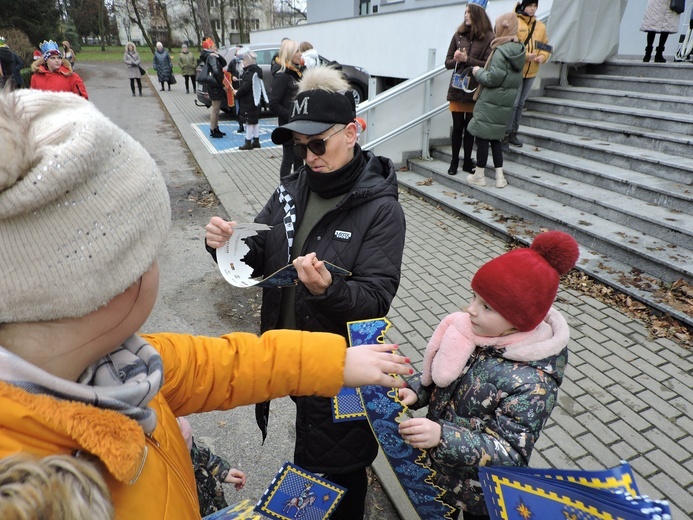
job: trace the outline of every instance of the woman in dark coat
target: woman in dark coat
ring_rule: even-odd
[[[218,126],[219,114],[221,106],[221,100],[226,97],[225,87],[223,82],[224,78],[224,68],[227,64],[226,60],[217,53],[217,47],[215,43],[211,38],[207,38],[202,43],[203,50],[200,57],[200,64],[207,64],[211,72],[212,77],[216,80],[215,83],[207,84],[207,92],[211,102],[210,123],[210,137],[215,138],[221,138],[227,134],[219,130]]]
[[[466,67],[483,66],[491,52],[490,46],[494,36],[490,20],[483,6],[471,1],[466,6],[463,22],[452,37],[445,61],[446,69],[454,69],[458,72],[463,71]],[[473,174],[474,164],[472,158],[472,153],[475,137],[466,131],[468,123],[472,119],[474,103],[473,94],[450,86],[448,90],[447,99],[450,103],[450,111],[453,119],[452,142],[452,159],[447,173],[454,176],[458,170],[460,149],[464,141],[463,170]],[[470,89],[477,86],[475,80]]]
[[[298,42],[289,39],[282,41],[278,55],[272,64],[273,77],[271,85],[269,101],[269,108],[278,117],[278,127],[288,123],[291,115],[291,103],[297,93],[298,87],[297,83],[302,78],[301,63],[301,55]],[[293,146],[286,143],[283,147],[283,154],[280,169],[280,178],[291,174],[292,168],[295,173],[303,164],[303,160],[293,154]]]
[[[517,15],[513,12],[504,14],[497,18],[495,24],[495,38],[491,44],[492,52],[485,67],[473,67],[473,73],[480,86],[475,93],[477,101],[474,107],[473,119],[468,126],[468,131],[476,137],[477,155],[477,164],[474,174],[466,177],[469,183],[479,186],[486,186],[484,172],[488,157],[489,145],[492,151],[496,176],[496,188],[504,188],[507,184],[503,172],[503,159],[501,139],[505,136],[506,129],[522,79],[522,70],[525,64],[525,49],[523,44],[518,41],[517,33],[519,25]]]
[[[168,90],[171,91],[171,86],[173,73],[172,68],[173,67],[171,58],[168,52],[164,48],[162,42],[156,42],[156,51],[153,58],[153,66],[157,73],[158,80],[161,85],[161,91],[165,90],[165,83],[168,83]]]
[[[245,124],[246,138],[244,145],[239,147],[240,150],[248,150],[261,147],[259,140],[259,120],[261,99],[266,99],[267,96],[264,90],[263,73],[256,61],[256,55],[253,51],[242,51],[241,57],[243,66],[243,73],[241,77],[240,86],[236,93],[236,100],[239,104],[239,120]]]

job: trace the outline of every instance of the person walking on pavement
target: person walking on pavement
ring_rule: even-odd
[[[427,450],[427,463],[435,472],[435,484],[444,489],[443,500],[457,510],[453,517],[468,520],[486,520],[490,518],[479,482],[478,466],[528,466],[534,446],[556,403],[568,358],[569,328],[565,318],[553,306],[561,276],[574,267],[579,255],[578,243],[569,235],[555,230],[537,235],[530,248],[515,249],[484,264],[472,278],[473,297],[465,311],[451,314],[441,321],[431,338],[425,352],[422,371],[407,379],[407,387],[397,390],[402,403],[415,409],[428,406],[427,416],[400,422],[399,431],[403,439],[414,447]]]
[[[196,90],[196,82],[195,78],[196,72],[196,61],[193,53],[190,52],[187,44],[183,44],[178,59],[178,63],[185,82],[186,94],[190,93],[190,82],[192,85],[192,90],[194,94]]]
[[[300,83],[288,123],[273,130],[272,139],[275,144],[293,143],[295,153],[307,162],[298,171],[280,179],[280,185],[256,218],[256,222],[270,225],[271,229],[247,240],[250,251],[244,260],[254,269],[253,276],[268,276],[292,261],[298,273],[298,284],[290,288],[264,288],[261,315],[261,329],[265,331],[279,328],[329,331],[347,336],[346,322],[386,316],[399,286],[405,236],[405,216],[399,202],[395,168],[390,160],[361,149],[357,143],[354,100],[346,81],[338,71],[323,65],[307,70]],[[327,479],[349,489],[331,518],[335,520],[358,520],[363,518],[368,483],[366,469],[376,457],[379,448],[367,421],[332,422],[331,399],[312,397],[297,399],[295,463],[304,469],[324,474]],[[221,247],[230,239],[236,224],[213,216],[206,228],[206,247],[216,260],[216,248]],[[269,404],[256,409],[259,424],[265,437],[269,412]],[[352,272],[348,277],[332,276],[324,264],[326,260]]]
[[[291,113],[291,106],[298,89],[298,83],[302,78],[301,63],[301,54],[299,50],[299,43],[293,40],[286,39],[281,42],[278,55],[272,65],[273,75],[269,99],[269,108],[277,117],[279,126],[285,125],[289,120]],[[281,178],[289,175],[292,171],[296,172],[303,164],[303,160],[295,155],[293,147],[290,143],[283,144],[282,159],[279,173]]]
[[[59,91],[72,92],[88,100],[88,92],[80,76],[72,70],[68,61],[64,59],[57,43],[52,40],[48,41],[44,41],[40,46],[43,55],[32,63],[31,88],[56,92]]]
[[[466,67],[483,66],[491,52],[491,42],[494,36],[491,24],[485,9],[488,0],[471,0],[466,6],[463,23],[459,26],[451,40],[445,62],[445,67],[461,73]],[[474,104],[473,92],[468,92],[455,88],[451,85],[448,89],[447,97],[453,121],[452,138],[452,158],[448,171],[448,175],[456,175],[458,170],[460,150],[464,142],[462,171],[473,173],[474,169],[474,162],[472,156],[474,141],[474,136],[467,131],[468,124],[472,117]],[[468,90],[473,90],[477,87],[475,80]]]
[[[151,155],[137,142],[84,99],[67,93],[21,89],[0,92],[0,137],[0,236],[13,247],[0,247],[0,265],[13,275],[0,278],[0,459],[23,451],[40,458],[56,454],[95,457],[110,491],[117,519],[200,519],[193,464],[176,417],[189,414],[234,408],[286,395],[335,395],[343,385],[379,384],[398,387],[404,384],[387,374],[413,374],[404,357],[393,354],[392,344],[350,348],[342,335],[286,330],[269,331],[261,337],[240,331],[214,337],[176,333],[139,334],[155,304],[159,288],[158,255],[167,239],[171,221],[170,197],[164,178]]]
[[[535,15],[538,8],[538,0],[523,0],[517,4],[515,11],[518,19],[518,40],[525,45],[525,58],[526,62],[522,72],[522,83],[514,103],[507,130],[507,134],[504,140],[504,151],[509,151],[508,145],[522,147],[523,143],[518,139],[517,134],[525,103],[531,90],[541,65],[549,59],[550,55],[547,33],[545,24],[537,19]]]
[[[173,67],[171,58],[167,50],[166,50],[161,42],[156,42],[156,50],[153,59],[153,66],[157,73],[157,78],[161,86],[161,91],[165,91],[165,84],[168,83],[168,90],[171,90],[173,71]]]
[[[264,88],[263,73],[256,61],[257,56],[253,51],[247,50],[241,51],[241,56],[243,67],[243,74],[241,80],[239,89],[235,92],[236,97],[236,101],[239,105],[239,120],[245,124],[246,134],[245,142],[238,150],[249,150],[262,147],[259,141],[259,122],[260,108],[262,100],[267,101],[267,95]]]
[[[23,67],[22,59],[6,44],[6,39],[2,36],[0,36],[0,88],[11,81],[14,83],[15,88],[21,88],[24,83],[21,74],[21,70]]]
[[[210,137],[215,138],[221,138],[227,134],[219,130],[219,115],[221,107],[221,102],[226,96],[224,84],[224,77],[223,70],[227,63],[225,59],[218,54],[216,44],[211,38],[207,38],[202,43],[203,50],[200,57],[200,63],[209,67],[212,77],[216,80],[216,84],[211,84],[207,85],[207,92],[211,102],[210,121]]]
[[[651,59],[655,37],[659,33],[658,45],[655,50],[654,62],[659,63],[667,62],[663,55],[665,48],[666,42],[670,33],[678,33],[680,21],[680,14],[670,9],[670,0],[648,0],[644,13],[640,30],[647,33],[647,40],[643,62],[649,62]]]
[[[472,69],[475,78],[480,84],[475,93],[476,101],[472,119],[468,126],[468,131],[476,137],[477,163],[474,175],[467,175],[466,179],[469,183],[482,187],[486,185],[484,173],[490,146],[493,156],[496,188],[504,188],[507,184],[503,171],[503,156],[501,140],[505,134],[508,120],[522,80],[521,72],[525,62],[525,48],[517,39],[518,20],[514,13],[505,13],[495,20],[495,38],[491,44],[492,51],[484,68],[476,66]]]
[[[142,95],[142,85],[141,78],[142,74],[141,59],[134,43],[129,41],[125,46],[125,50],[123,60],[128,67],[128,74],[132,95],[134,98],[136,94],[135,87],[136,82],[140,98]]]

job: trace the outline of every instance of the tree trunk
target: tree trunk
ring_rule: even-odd
[[[202,38],[212,37],[214,33],[213,32],[210,18],[208,0],[193,0],[196,2],[197,6],[196,12],[199,18],[199,27],[202,34]]]
[[[147,45],[150,49],[153,55],[155,51],[154,45],[151,40],[148,32],[145,28],[139,10],[137,3],[137,0],[128,0],[133,9],[135,15],[135,19],[130,19],[139,27],[145,41]]]

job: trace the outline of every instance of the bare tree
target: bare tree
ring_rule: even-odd
[[[199,18],[199,28],[201,31],[203,37],[208,37],[214,34],[210,16],[209,5],[208,0],[194,0],[197,6],[196,13]]]
[[[158,8],[157,13],[162,20],[163,20],[166,31],[166,37],[168,49],[170,51],[172,51],[173,42],[172,39],[172,32],[171,25],[169,19],[167,6],[165,1],[160,0],[156,0],[156,4]]]

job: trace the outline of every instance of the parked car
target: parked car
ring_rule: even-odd
[[[319,55],[320,61],[322,65],[330,66],[342,71],[352,90],[356,103],[366,99],[366,95],[368,91],[368,84],[370,76],[367,71],[360,67],[342,64]],[[270,93],[272,80],[271,67],[272,60],[278,52],[280,44],[248,44],[243,46],[257,53],[257,63],[263,71],[263,80],[268,94]],[[209,107],[211,103],[207,94],[206,86],[198,84],[196,93],[197,104]],[[229,64],[233,58],[236,50],[236,46],[218,48],[218,52]],[[229,108],[225,99],[223,98],[221,108],[224,112],[233,113],[233,109]]]

